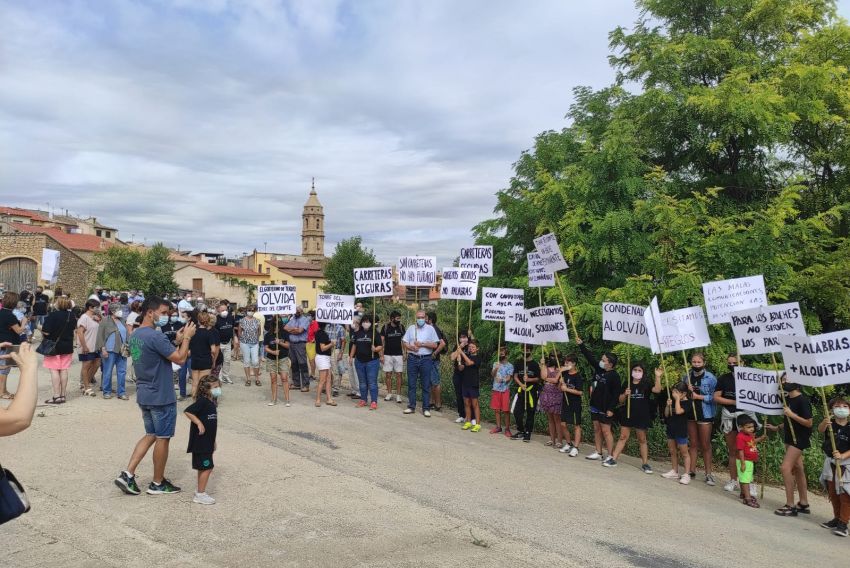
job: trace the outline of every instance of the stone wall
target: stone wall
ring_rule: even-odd
[[[8,258],[23,257],[35,261],[37,265],[37,277],[40,277],[42,254],[43,247],[60,251],[59,276],[56,285],[62,287],[78,305],[83,303],[89,294],[94,278],[94,272],[89,263],[75,253],[48,236],[39,234],[0,234],[0,262]],[[40,285],[46,283],[39,281]]]

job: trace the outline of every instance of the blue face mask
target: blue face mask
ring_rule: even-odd
[[[170,318],[166,315],[160,315],[156,321],[155,322],[156,327],[161,327],[167,324]]]
[[[174,315],[176,316],[171,316],[170,319],[171,322],[174,323],[178,322],[178,316]]]
[[[220,397],[222,393],[222,389],[219,387],[215,387],[211,389],[211,393],[214,398],[218,398]]]
[[[418,319],[417,318],[416,322],[419,327],[423,327],[425,324],[425,319],[420,319],[422,318]]]
[[[290,318],[286,317],[285,317],[281,319],[281,321],[283,324],[287,324],[290,320]]]

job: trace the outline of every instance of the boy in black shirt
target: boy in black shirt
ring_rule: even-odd
[[[390,315],[390,321],[381,330],[381,337],[384,348],[382,355],[382,363],[387,385],[387,393],[384,400],[389,402],[395,393],[397,403],[402,403],[401,392],[403,365],[403,354],[402,339],[406,331],[401,324],[401,314],[397,311],[393,311]],[[395,391],[393,388],[393,374],[395,374]]]
[[[563,425],[563,430],[566,434],[566,443],[559,451],[567,454],[571,457],[577,457],[582,435],[582,413],[584,380],[578,369],[578,358],[574,355],[570,354],[565,357],[562,368],[562,375],[561,390],[566,398],[562,405],[561,418]],[[573,425],[573,434],[571,439],[568,426]]]
[[[523,346],[524,358],[516,362],[514,366],[514,382],[517,388],[513,403],[514,407],[515,422],[518,429],[511,439],[516,440],[521,439],[525,442],[530,442],[536,412],[539,399],[540,383],[540,366],[533,358],[532,352],[525,343]]]
[[[594,356],[580,338],[575,340],[588,362],[594,370],[594,375],[591,387],[589,404],[594,431],[594,440],[596,451],[585,458],[591,460],[598,460],[602,458],[602,443],[604,443],[609,456],[603,460],[603,465],[613,465],[613,455],[614,444],[611,424],[621,391],[621,379],[615,370],[618,360],[617,356],[611,352],[604,353],[598,362]]]
[[[201,379],[197,388],[196,401],[183,412],[191,422],[188,448],[187,453],[192,453],[192,468],[198,471],[198,487],[192,502],[207,505],[215,504],[215,499],[206,493],[206,487],[213,468],[213,453],[216,449],[217,417],[217,408],[212,399],[212,387],[213,381],[207,376]]]

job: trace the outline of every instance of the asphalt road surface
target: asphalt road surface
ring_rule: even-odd
[[[356,408],[342,395],[338,407],[313,407],[313,396],[293,391],[293,407],[268,407],[268,379],[263,386],[226,385],[219,413],[218,451],[208,491],[219,501],[211,507],[191,503],[196,478],[186,451],[189,422],[180,414],[166,474],[184,492],[173,496],[126,496],[112,484],[144,429],[130,384],[131,401],[79,397],[73,388],[68,403],[58,407],[39,406],[31,429],[15,437],[0,439],[0,461],[24,482],[32,501],[32,512],[1,528],[0,567],[89,567],[370,566],[551,566],[679,568],[686,567],[839,566],[847,563],[850,539],[837,538],[817,524],[832,517],[826,500],[812,495],[812,515],[781,519],[771,512],[785,500],[779,489],[769,488],[761,510],[750,509],[719,487],[706,487],[700,477],[688,487],[659,477],[670,464],[655,464],[656,475],[643,475],[636,460],[625,457],[618,468],[607,469],[582,457],[570,458],[544,446],[540,435],[527,444],[487,434],[460,431],[451,412],[403,416],[403,404],[381,402],[377,411]],[[150,455],[136,472],[143,490],[151,479]],[[40,370],[40,402],[48,397],[49,376]],[[77,364],[71,369],[71,386],[78,384]],[[242,374],[241,365],[233,364],[234,377]]]

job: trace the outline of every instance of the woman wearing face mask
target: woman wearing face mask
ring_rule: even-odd
[[[380,336],[371,329],[372,321],[370,315],[364,315],[361,320],[361,327],[353,334],[350,355],[350,359],[355,367],[360,378],[360,398],[357,407],[365,407],[371,398],[370,410],[377,410],[379,359],[382,348]]]
[[[664,372],[660,369],[656,369],[654,383],[649,378],[644,364],[639,362],[632,365],[630,372],[630,378],[628,386],[619,397],[619,402],[627,405],[621,424],[620,435],[611,460],[607,463],[608,467],[617,466],[616,461],[622,453],[633,429],[636,433],[642,463],[641,470],[648,475],[654,473],[648,462],[648,453],[647,431],[650,427],[651,417],[651,395],[660,393],[662,389],[661,380]]]
[[[590,393],[590,405],[591,417],[594,428],[594,440],[596,451],[585,458],[591,460],[602,460],[603,442],[610,455],[602,463],[613,460],[613,435],[611,426],[617,401],[620,395],[621,381],[618,373],[614,370],[618,361],[617,356],[612,352],[605,352],[598,362],[594,356],[586,346],[581,339],[575,339],[582,353],[595,372]]]
[[[351,392],[348,396],[353,399],[360,399],[360,381],[356,367],[352,363],[349,359],[349,380]],[[354,335],[360,328],[361,318],[358,314],[353,317],[352,323],[349,329],[349,346],[354,346]],[[357,314],[357,310],[355,308],[355,314]]]
[[[566,444],[559,451],[573,457],[578,456],[582,437],[583,388],[584,380],[578,369],[578,358],[572,354],[568,354],[565,358],[562,369],[562,381],[560,387],[565,400],[562,406],[561,416],[562,428],[565,435]],[[572,439],[569,430],[569,425],[573,426]]]
[[[556,356],[550,355],[545,362],[546,366],[543,376],[543,386],[540,398],[540,408],[546,413],[550,439],[545,445],[559,449],[565,444],[566,436],[565,432],[561,427],[560,417],[563,400],[563,396],[560,389],[561,373]]]
[[[780,380],[785,391],[787,404],[784,413],[787,418],[778,426],[765,425],[769,429],[775,431],[779,429],[784,429],[785,454],[780,468],[783,478],[786,496],[786,504],[774,512],[780,516],[796,516],[800,513],[806,514],[810,513],[807,490],[807,483],[803,460],[803,451],[810,447],[810,438],[813,424],[811,403],[807,395],[802,392],[799,384],[786,382],[786,376],[783,372]],[[795,484],[799,493],[800,499],[795,506],[794,494]]]
[[[246,312],[246,317],[241,320],[237,332],[242,355],[245,374],[245,386],[251,386],[251,374],[253,373],[256,385],[261,387],[261,382],[259,378],[259,352],[260,324],[258,320],[254,317],[255,313],[252,308]]]
[[[696,477],[697,454],[702,453],[705,470],[705,483],[710,486],[714,486],[716,482],[713,476],[713,471],[711,435],[715,409],[714,398],[714,393],[717,382],[716,377],[705,368],[705,356],[701,353],[694,353],[691,357],[691,368],[688,375],[688,381],[690,393],[689,399],[686,403],[686,414],[688,418],[688,436],[691,443],[689,448],[691,469],[688,473],[692,479]]]
[[[315,355],[315,363],[319,376],[319,381],[315,406],[321,407],[321,397],[323,389],[326,391],[326,404],[332,406],[338,406],[332,397],[331,372],[331,358],[333,351],[333,343],[326,331],[327,322],[317,322],[317,327],[314,335]]]
[[[60,404],[66,402],[66,396],[69,370],[73,353],[74,333],[77,321],[72,312],[71,300],[64,296],[57,299],[55,303],[56,310],[48,315],[42,328],[43,337],[56,341],[56,346],[52,355],[44,356],[43,366],[50,370],[53,389],[53,397],[44,402],[48,404]]]
[[[467,421],[466,410],[462,392],[462,382],[463,376],[461,353],[466,351],[468,346],[468,336],[466,332],[459,332],[458,344],[450,355],[453,370],[452,379],[455,392],[458,417],[454,422],[461,425]]]
[[[108,399],[112,398],[112,382],[113,368],[117,374],[117,398],[121,400],[128,400],[126,393],[126,370],[129,334],[126,326],[122,320],[122,306],[116,303],[109,306],[109,315],[101,321],[98,327],[96,339],[96,350],[101,353],[103,363],[102,376],[103,398]]]
[[[834,418],[827,416],[818,426],[818,430],[823,436],[824,440],[822,448],[826,456],[820,478],[821,483],[828,491],[830,501],[833,507],[834,518],[830,521],[821,524],[824,528],[833,529],[833,533],[837,536],[847,537],[850,518],[850,404],[844,397],[836,397],[828,404]],[[840,467],[839,480],[835,480],[836,464]],[[832,443],[832,437],[836,438],[834,447]],[[832,429],[832,436],[828,433],[828,428]]]

